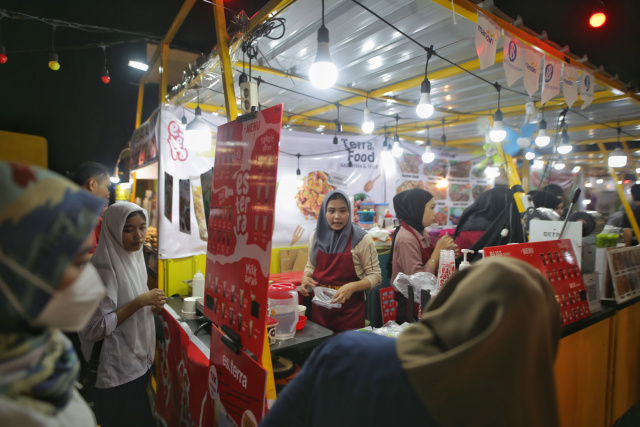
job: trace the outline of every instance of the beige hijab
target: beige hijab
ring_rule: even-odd
[[[558,425],[553,367],[560,333],[560,314],[553,290],[545,278],[536,270],[524,262],[511,258],[494,257],[481,261],[455,275],[424,311],[420,322],[407,329],[397,340],[397,352],[403,368],[415,390],[425,406],[442,427],[459,426],[484,426],[553,427]]]

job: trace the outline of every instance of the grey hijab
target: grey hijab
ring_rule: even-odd
[[[318,216],[317,225],[313,242],[309,254],[309,258],[312,264],[316,266],[316,257],[318,250],[322,250],[324,253],[333,254],[344,252],[350,237],[351,237],[351,250],[362,240],[367,232],[352,222],[352,207],[349,201],[348,195],[342,190],[333,190],[326,195],[324,199]],[[342,230],[336,231],[331,228],[328,223],[326,218],[327,204],[331,197],[336,193],[342,196],[346,202],[349,209],[349,222]]]

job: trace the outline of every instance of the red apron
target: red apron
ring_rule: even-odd
[[[360,280],[355,270],[351,248],[351,235],[343,253],[328,254],[318,250],[316,257],[316,266],[314,272],[314,278],[320,283],[316,286],[328,287],[336,289],[346,284]],[[312,310],[312,321],[337,332],[365,327],[365,303],[364,292],[357,291],[338,309],[330,309],[314,304]]]

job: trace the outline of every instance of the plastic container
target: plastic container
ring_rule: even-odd
[[[273,318],[277,321],[275,337],[279,340],[283,340],[291,338],[295,335],[296,327],[299,318],[298,311],[298,298],[295,285],[288,283],[275,283],[268,286],[268,310],[269,316]]]
[[[596,236],[596,247],[599,248],[613,247],[617,246],[618,240],[619,240],[620,228],[609,225],[605,225],[605,226],[601,233]]]
[[[367,222],[373,222],[374,220],[375,211],[359,211],[359,219],[362,223],[362,221]]]
[[[300,315],[299,320],[296,325],[296,330],[300,330],[304,328],[305,324],[306,324],[307,318],[306,316],[301,316]]]
[[[383,219],[384,217],[387,212],[389,208],[389,204],[387,203],[379,203],[374,205],[374,209],[378,218],[382,217]]]
[[[192,293],[193,297],[204,299],[204,291],[205,287],[204,280],[204,275],[199,271],[193,276],[192,287]]]
[[[359,207],[359,211],[367,210],[368,211],[373,211],[374,209],[375,204],[373,203],[368,202],[364,203],[360,203]]]
[[[360,227],[366,230],[372,229],[374,225],[373,221],[362,221],[362,219],[359,223]]]

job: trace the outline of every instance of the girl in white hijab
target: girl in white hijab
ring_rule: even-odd
[[[104,427],[120,425],[124,422],[138,426],[155,425],[146,391],[149,369],[153,361],[155,352],[155,328],[152,312],[159,312],[164,304],[164,293],[159,289],[148,290],[146,267],[141,249],[147,232],[147,211],[132,203],[122,202],[111,206],[105,211],[100,241],[91,261],[97,269],[106,286],[106,295],[96,312],[83,331],[82,341],[85,358],[89,359],[95,341],[103,340],[96,384],[94,410],[99,424]]]

